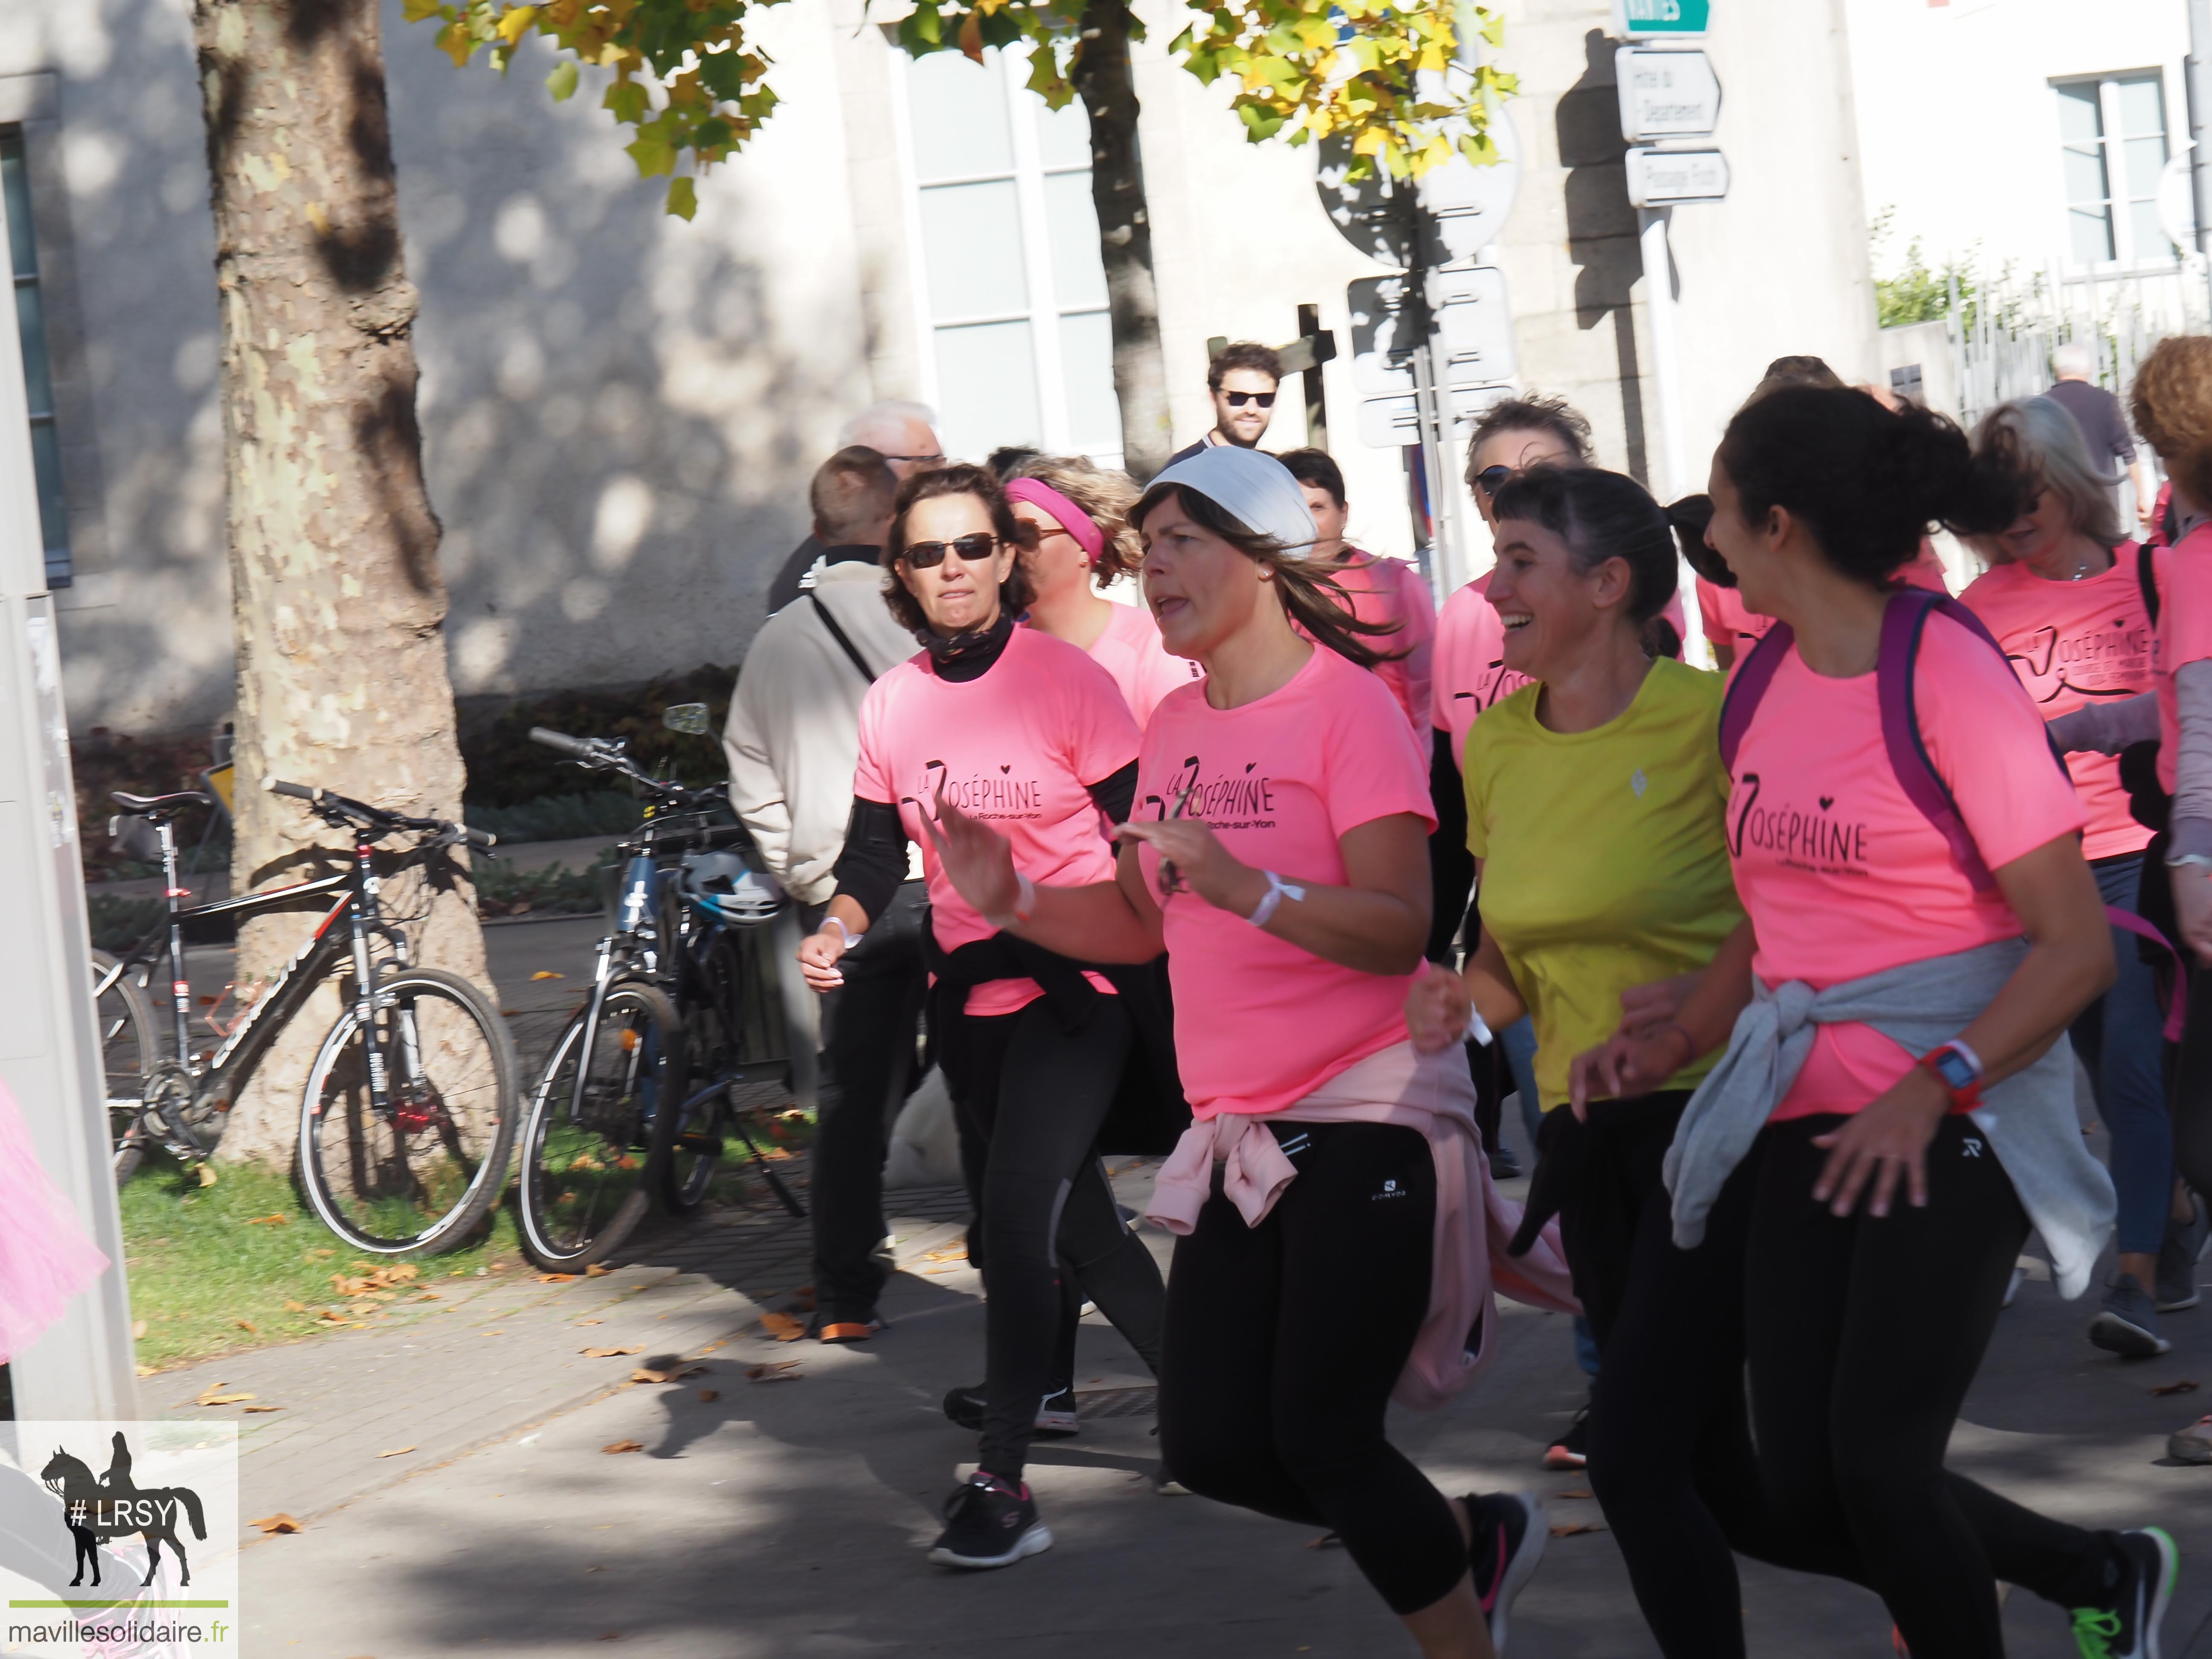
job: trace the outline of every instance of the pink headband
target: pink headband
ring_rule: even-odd
[[[1086,553],[1094,569],[1102,562],[1105,550],[1105,537],[1092,519],[1071,499],[1042,482],[1030,477],[1018,477],[1006,484],[1005,494],[1009,501],[1027,501],[1047,511],[1075,538]]]

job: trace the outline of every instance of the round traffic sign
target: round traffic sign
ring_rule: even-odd
[[[1492,112],[1488,131],[1503,159],[1492,166],[1478,167],[1457,154],[1417,180],[1395,180],[1379,168],[1368,178],[1353,182],[1347,178],[1352,159],[1349,141],[1334,136],[1318,146],[1317,191],[1324,210],[1340,234],[1364,254],[1395,269],[1460,263],[1472,258],[1500,234],[1515,198],[1520,169],[1518,137],[1510,117],[1502,106]]]

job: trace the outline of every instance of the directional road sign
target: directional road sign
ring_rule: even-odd
[[[1631,144],[1662,140],[1711,137],[1717,128],[1722,90],[1705,52],[1623,46],[1616,50],[1616,73],[1622,135]]]
[[[1358,428],[1362,444],[1370,447],[1386,448],[1411,447],[1423,441],[1416,396],[1409,393],[1400,396],[1370,398],[1362,401],[1358,416]],[[1510,395],[1510,388],[1504,386],[1453,388],[1449,394],[1454,441],[1464,439],[1476,420],[1491,408]]]
[[[1510,380],[1516,370],[1513,329],[1504,272],[1489,266],[1431,271],[1426,292],[1436,330],[1440,383],[1455,386],[1488,385]],[[1421,342],[1408,321],[1409,278],[1401,276],[1365,279],[1351,283],[1346,291],[1352,331],[1354,381],[1359,392],[1374,396],[1410,393],[1415,387],[1413,353]]]
[[[1708,31],[1711,0],[1613,0],[1613,35],[1632,39],[1650,36],[1677,38],[1702,35]]]
[[[1352,183],[1346,178],[1352,160],[1348,142],[1334,137],[1319,145],[1318,194],[1333,223],[1352,246],[1384,264],[1405,270],[1417,264],[1443,264],[1468,260],[1499,236],[1515,200],[1520,169],[1518,138],[1510,117],[1501,107],[1492,112],[1487,130],[1504,158],[1491,167],[1477,167],[1459,155],[1428,172],[1415,184],[1392,180],[1378,169],[1376,175]],[[1426,220],[1428,245],[1420,246],[1419,226]]]
[[[1641,209],[1723,201],[1727,196],[1730,181],[1729,169],[1722,151],[1710,148],[1676,149],[1641,147],[1630,149],[1626,156],[1627,193],[1632,204]]]

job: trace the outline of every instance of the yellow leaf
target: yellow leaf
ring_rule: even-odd
[[[203,1163],[198,1168],[198,1184],[203,1188],[210,1188],[217,1184],[217,1176],[213,1166]]]
[[[958,30],[957,39],[959,48],[964,56],[980,65],[983,63],[983,45],[980,28],[981,13],[971,9],[964,17]]]
[[[417,1449],[413,1443],[404,1447],[380,1451],[377,1455],[379,1459],[387,1458],[404,1455],[414,1451]]]
[[[640,1451],[643,1449],[642,1443],[634,1439],[623,1439],[602,1447],[603,1453],[613,1455]]]
[[[544,981],[560,980],[565,978],[565,975],[550,970],[538,970],[532,975],[532,981]]]
[[[408,22],[419,22],[433,16],[445,15],[446,8],[437,0],[404,0],[403,15]]]
[[[210,1389],[197,1397],[192,1403],[198,1406],[207,1407],[240,1403],[258,1398],[252,1392],[222,1394],[215,1389]]]
[[[528,31],[536,19],[538,8],[534,5],[523,5],[507,9],[500,18],[495,30],[510,48],[516,45],[522,34]]]
[[[696,210],[696,185],[694,179],[687,175],[672,179],[667,191],[665,210],[667,213],[688,222],[693,218]]]
[[[303,1529],[302,1523],[286,1512],[252,1520],[248,1523],[258,1528],[265,1534],[296,1534]]]
[[[564,101],[576,92],[579,80],[579,67],[574,60],[564,60],[555,68],[547,77],[545,85],[555,101]]]
[[[437,48],[446,53],[458,68],[465,66],[477,43],[469,33],[462,21],[457,18],[441,31],[434,43]]]

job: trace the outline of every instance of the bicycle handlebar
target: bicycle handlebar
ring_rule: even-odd
[[[552,749],[579,763],[590,765],[615,763],[619,756],[610,752],[611,746],[589,739],[577,738],[542,726],[533,726],[527,734],[531,741]]]
[[[683,806],[709,805],[716,796],[717,789],[694,790],[672,781],[652,777],[629,757],[620,741],[575,737],[548,728],[532,726],[528,734],[531,740],[565,756],[589,770],[617,772],[665,802]]]
[[[489,851],[496,843],[496,836],[451,821],[402,815],[362,803],[317,787],[304,786],[280,780],[272,774],[263,777],[263,788],[271,793],[307,802],[329,822],[340,822],[380,833],[404,830],[433,835],[440,845],[465,844],[478,850]]]
[[[325,792],[320,789],[291,783],[278,780],[272,775],[264,778],[264,787],[270,793],[319,804]]]

